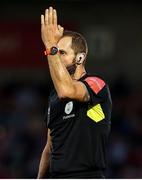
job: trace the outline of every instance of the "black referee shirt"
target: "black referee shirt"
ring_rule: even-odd
[[[46,120],[47,126],[51,131],[52,146],[51,163],[50,170],[51,178],[99,178],[103,177],[103,172],[106,167],[106,151],[108,142],[108,138],[110,130],[111,104],[111,99],[109,89],[107,84],[101,79],[97,77],[89,75],[85,75],[79,80],[84,83],[90,95],[90,99],[89,102],[79,102],[75,100],[70,99],[64,100],[59,99],[55,90],[52,91],[49,97],[49,101]]]

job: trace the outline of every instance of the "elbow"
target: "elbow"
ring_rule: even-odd
[[[64,87],[60,88],[61,89],[57,92],[59,99],[73,98],[73,96],[75,92],[74,93],[74,88],[70,88],[69,86],[69,88],[65,87]]]
[[[61,92],[58,92],[57,94],[60,100],[61,99],[65,99],[66,97],[65,93]]]

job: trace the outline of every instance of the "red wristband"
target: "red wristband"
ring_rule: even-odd
[[[50,49],[46,49],[44,52],[44,53],[46,56],[51,54],[51,53]]]

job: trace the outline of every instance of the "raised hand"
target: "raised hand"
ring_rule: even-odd
[[[45,10],[45,15],[41,15],[41,37],[44,44],[46,48],[48,48],[53,45],[57,44],[58,40],[61,38],[63,34],[64,28],[57,24],[57,14],[56,10],[51,7],[50,8]]]

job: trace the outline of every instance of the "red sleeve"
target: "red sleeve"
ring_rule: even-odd
[[[94,92],[97,94],[102,90],[105,85],[105,82],[101,79],[97,77],[87,77],[84,81],[88,82],[87,83],[93,91]]]

